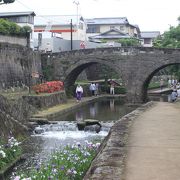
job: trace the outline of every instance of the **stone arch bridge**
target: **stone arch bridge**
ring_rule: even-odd
[[[125,48],[119,47],[113,47],[111,48],[106,48],[88,49],[78,50],[66,52],[46,54],[42,54],[41,58],[43,66],[48,66],[52,68],[52,75],[54,79],[59,80],[63,80],[66,88],[73,85],[79,74],[85,69],[90,66],[94,64],[104,64],[110,67],[117,72],[124,82],[127,90],[127,97],[128,101],[134,103],[139,103],[147,101],[147,88],[150,81],[154,74],[161,69],[173,64],[180,64],[180,49],[159,49],[155,48],[133,47],[129,47]]]

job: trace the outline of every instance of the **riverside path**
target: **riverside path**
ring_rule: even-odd
[[[127,157],[126,161],[124,177],[123,179],[128,180],[180,180],[180,102],[175,103],[158,102],[156,105],[146,111],[139,116],[134,122],[131,127],[129,136]]]

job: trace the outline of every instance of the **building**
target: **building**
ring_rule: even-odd
[[[82,16],[78,16],[78,20],[76,15],[48,15],[46,16],[36,16],[35,18],[34,31],[35,37],[34,35],[35,41],[35,45],[38,49],[48,51],[57,51],[57,43],[58,41],[62,43],[62,40],[64,40],[63,43],[65,43],[65,40],[82,41],[86,41],[86,26],[84,20]],[[62,50],[63,47],[59,46],[58,48]]]
[[[86,19],[87,29],[87,37],[88,37],[90,41],[96,41],[102,42],[103,40],[110,41],[114,41],[118,39],[125,38],[139,38],[140,36],[140,31],[138,26],[137,25],[133,25],[129,23],[127,18],[125,17],[115,17],[113,18],[100,18]]]
[[[114,28],[115,29],[111,29],[108,31],[104,32],[97,35],[91,36],[89,37],[89,41],[94,42],[104,42],[104,41],[108,43],[111,47],[111,43],[113,47],[113,45],[116,40],[120,39],[133,38],[128,34],[124,33],[119,30]]]
[[[159,36],[160,36],[160,31],[142,31],[141,34],[141,42],[142,46],[147,47],[152,47],[153,45],[153,40]]]
[[[33,47],[33,40],[34,24],[34,19],[35,13],[32,11],[28,11],[26,12],[10,12],[0,13],[0,18],[7,19],[18,24],[18,25],[22,27],[25,26],[30,26],[32,30],[32,32],[30,34],[30,47],[34,48]]]

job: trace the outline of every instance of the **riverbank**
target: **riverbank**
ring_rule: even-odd
[[[127,180],[150,180],[154,179],[163,180],[167,180],[171,179],[175,180],[179,180],[180,174],[179,168],[180,160],[179,152],[180,142],[179,140],[180,136],[180,123],[179,119],[180,107],[180,103],[179,101],[175,103],[155,102],[147,103],[121,119],[112,127],[110,132],[102,145],[99,153],[94,160],[84,179],[85,180],[96,179],[101,180],[105,179],[114,180],[118,179]]]

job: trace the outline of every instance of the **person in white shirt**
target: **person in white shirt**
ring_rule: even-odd
[[[79,83],[76,88],[76,94],[77,102],[81,101],[82,96],[83,92],[83,89],[81,85]]]
[[[171,94],[171,100],[172,102],[176,101],[178,94],[177,96],[177,91],[178,90],[174,89]]]
[[[114,95],[115,93],[114,89],[115,85],[113,81],[111,81],[110,84],[110,94]]]
[[[95,94],[96,89],[96,85],[93,83],[91,83],[89,88],[92,96],[96,95]]]
[[[179,99],[180,97],[180,87],[178,87],[177,91],[177,95]]]

